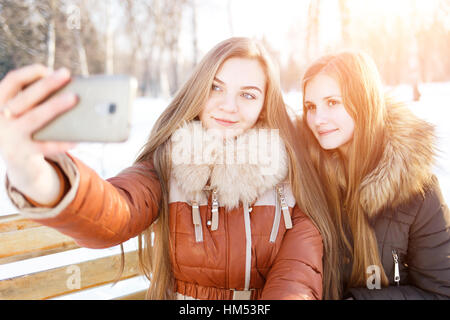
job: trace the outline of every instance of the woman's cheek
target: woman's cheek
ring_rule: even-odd
[[[309,112],[307,112],[306,117],[308,128],[314,133],[315,132],[314,130],[314,126],[312,125],[314,122],[314,116]]]

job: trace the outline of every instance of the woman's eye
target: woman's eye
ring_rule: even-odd
[[[328,102],[328,106],[332,107],[340,103],[338,100],[329,100]]]
[[[213,84],[211,88],[212,91],[221,91],[221,88],[218,86],[214,84]]]
[[[241,95],[245,98],[250,100],[251,99],[255,99],[257,98],[253,95],[248,93],[244,93]]]
[[[315,110],[315,105],[313,104],[307,104],[306,103],[305,108],[307,111],[311,111]]]

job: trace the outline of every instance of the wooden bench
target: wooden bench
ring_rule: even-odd
[[[0,279],[0,299],[4,300],[21,299],[19,300],[49,299],[109,284],[134,277],[139,277],[137,251],[125,252],[125,263],[124,270],[119,279],[118,278],[121,262],[121,253],[90,260],[35,272],[31,269],[29,273],[9,278]],[[80,248],[71,238],[54,230],[22,217],[17,214],[0,216],[0,270],[9,266],[15,262],[39,257],[48,256],[67,251]],[[144,299],[146,290],[139,291],[116,297],[113,299]],[[71,270],[79,276],[79,281],[74,285],[70,285]]]

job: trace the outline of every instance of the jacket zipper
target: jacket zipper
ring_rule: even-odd
[[[248,203],[246,201],[243,203],[244,209],[244,219],[246,239],[246,243],[245,258],[246,256],[245,265],[245,281],[244,290],[249,290],[250,288],[251,268],[252,252],[251,250],[252,246],[251,229],[251,225],[249,207]]]
[[[229,288],[229,243],[228,224],[228,215],[226,211],[226,209],[225,207],[223,208],[224,212],[223,216],[224,218],[224,227],[225,231],[226,247],[225,246],[226,252],[226,259],[225,264],[226,262],[225,269],[225,284],[226,288]]]
[[[398,287],[400,284],[400,280],[399,265],[399,261],[398,256],[396,250],[392,250],[392,253],[394,261],[394,281]]]

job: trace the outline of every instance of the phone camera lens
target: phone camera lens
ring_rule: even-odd
[[[115,103],[110,103],[109,106],[109,112],[110,114],[114,114],[115,113],[117,108]]]

